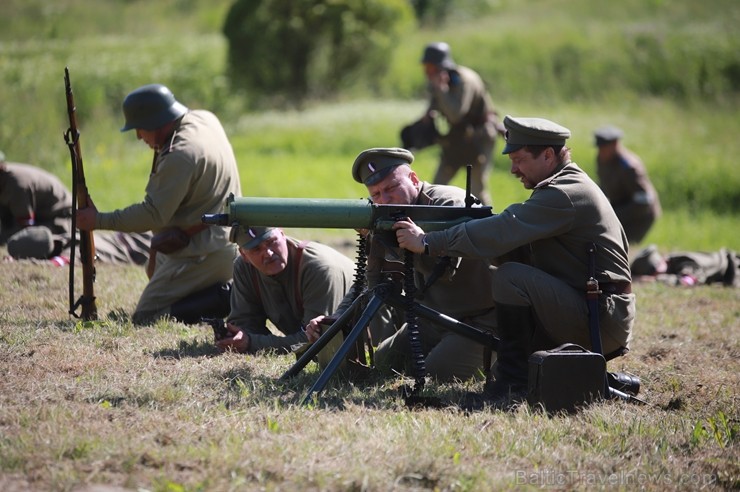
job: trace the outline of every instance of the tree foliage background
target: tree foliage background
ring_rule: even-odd
[[[308,98],[330,98],[343,88],[361,81],[370,86],[378,83],[385,72],[389,55],[402,29],[413,20],[413,12],[409,3],[403,0],[235,0],[226,17],[223,30],[228,42],[228,71],[233,87],[258,94],[272,105],[299,103]]]

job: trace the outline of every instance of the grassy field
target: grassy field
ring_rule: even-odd
[[[649,403],[643,406],[617,401],[598,403],[574,415],[549,417],[526,404],[511,412],[462,412],[454,406],[465,391],[481,389],[481,380],[443,385],[428,382],[423,394],[441,398],[449,408],[408,410],[399,396],[405,378],[350,380],[336,374],[312,405],[299,404],[320,373],[312,362],[290,382],[278,379],[296,360],[290,356],[218,355],[211,344],[211,328],[164,321],[147,327],[134,328],[121,313],[131,311],[146,278],[140,268],[99,265],[96,291],[101,321],[80,323],[66,316],[66,269],[44,265],[1,264],[0,273],[5,288],[0,293],[0,487],[4,491],[145,490],[160,491],[303,490],[457,490],[474,491],[541,488],[564,490],[736,490],[740,485],[740,417],[738,395],[740,367],[740,291],[718,287],[679,288],[647,283],[636,287],[639,310],[632,353],[610,363],[610,368],[638,375],[642,381],[641,397]],[[94,484],[113,487],[95,490]]]
[[[740,152],[738,102],[740,37],[734,27],[740,18],[738,3],[726,0],[661,2],[568,0],[490,3],[487,14],[472,18],[463,10],[454,12],[448,25],[406,31],[389,57],[389,69],[374,91],[360,83],[329,101],[309,102],[303,111],[250,112],[231,89],[225,76],[226,42],[219,30],[231,1],[170,0],[144,3],[107,0],[90,5],[82,0],[59,2],[52,8],[41,0],[11,1],[5,7],[8,13],[0,21],[0,101],[5,115],[0,123],[0,147],[11,160],[32,163],[51,170],[69,184],[69,156],[61,135],[68,125],[64,102],[63,69],[69,65],[78,109],[83,153],[93,195],[103,211],[121,207],[141,198],[150,163],[149,150],[130,134],[121,134],[120,100],[133,88],[156,81],[167,84],[190,107],[211,109],[222,119],[237,153],[245,195],[355,197],[363,193],[348,176],[354,157],[365,148],[399,145],[399,129],[422,113],[424,78],[416,61],[425,42],[441,39],[450,40],[457,60],[482,72],[501,114],[548,117],[572,129],[571,145],[576,162],[593,174],[594,150],[591,131],[608,122],[625,128],[627,145],[644,158],[667,213],[645,240],[665,250],[713,250],[723,246],[740,249],[736,232],[740,202],[740,173],[731,156]],[[528,196],[508,173],[508,159],[498,154],[491,184],[497,210]],[[437,150],[429,149],[417,154],[417,168],[423,178],[433,176]],[[539,32],[550,32],[549,43],[543,43]]]
[[[549,417],[525,405],[512,412],[462,412],[455,407],[464,391],[481,389],[482,381],[426,386],[425,393],[450,403],[446,409],[408,410],[398,395],[404,378],[350,380],[338,374],[311,406],[299,404],[320,373],[313,363],[288,383],[278,379],[295,361],[289,356],[218,355],[212,346],[210,328],[166,322],[136,328],[127,320],[147,279],[141,268],[98,265],[96,289],[101,320],[83,323],[67,315],[67,270],[42,264],[2,263],[0,299],[0,491],[150,490],[160,492],[258,490],[648,490],[740,490],[740,292],[720,287],[675,288],[657,284],[637,284],[638,312],[632,352],[609,367],[641,376],[646,406],[604,401],[574,415]],[[169,85],[186,105],[214,110],[223,121],[235,149],[245,196],[359,198],[367,191],[349,177],[356,154],[369,147],[398,145],[398,129],[422,113],[423,76],[416,62],[424,42],[450,40],[458,60],[483,72],[502,114],[548,117],[572,129],[573,159],[594,175],[592,129],[609,122],[625,128],[626,144],[645,159],[666,210],[646,239],[664,251],[739,249],[740,172],[734,158],[740,151],[737,87],[727,86],[740,46],[737,1],[562,0],[490,3],[491,15],[472,18],[459,11],[449,25],[408,31],[391,56],[389,73],[375,94],[361,86],[331,101],[313,102],[300,111],[249,112],[224,79],[225,42],[218,32],[229,0],[98,1],[7,0],[0,20],[0,148],[13,160],[41,165],[70,183],[68,151],[61,136],[66,127],[62,70],[69,65],[78,108],[82,150],[90,192],[102,211],[120,207],[142,198],[151,162],[151,152],[130,133],[121,134],[120,100],[132,88],[155,81]],[[491,186],[496,211],[529,195],[508,172],[508,159],[496,154]],[[324,241],[353,256],[351,230],[289,230],[296,236]],[[433,176],[436,150],[417,152],[414,167],[424,179]]]

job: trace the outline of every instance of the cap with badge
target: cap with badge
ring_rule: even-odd
[[[354,162],[352,170],[352,175],[355,181],[362,183],[368,186],[376,184],[386,177],[394,168],[400,165],[409,165],[413,162],[414,158],[413,154],[408,150],[401,148],[373,148],[364,151],[358,155]]]
[[[565,141],[571,136],[570,130],[558,124],[546,119],[525,117],[517,118],[507,115],[504,119],[506,146],[501,154],[509,154],[529,145],[561,147],[565,145]]]
[[[608,125],[603,127],[598,128],[594,133],[596,146],[601,146],[606,144],[612,142],[619,140],[623,137],[623,131],[619,128],[615,126]]]
[[[237,244],[240,247],[247,250],[255,248],[261,244],[265,240],[272,236],[277,230],[277,229],[270,227],[250,226],[233,225],[230,234],[230,241]]]

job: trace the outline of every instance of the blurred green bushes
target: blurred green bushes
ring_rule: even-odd
[[[228,41],[228,73],[232,82],[232,88],[259,96],[251,98],[254,102],[252,106],[262,108],[280,105],[299,105],[308,98],[330,99],[343,88],[361,79],[375,83],[383,77],[387,66],[387,55],[397,41],[401,30],[408,26],[412,18],[412,11],[405,0],[235,0],[225,19],[223,31]]]
[[[628,145],[645,159],[666,208],[709,209],[734,215],[740,208],[740,171],[730,157],[740,151],[738,108],[740,82],[740,3],[735,0],[624,0],[617,2],[606,0],[466,0],[461,3],[434,1],[436,18],[421,18],[417,26],[409,25],[384,55],[387,64],[381,72],[355,78],[331,91],[331,96],[348,114],[330,119],[298,118],[298,145],[292,128],[244,125],[259,94],[242,95],[229,88],[227,41],[221,33],[232,0],[100,0],[92,3],[82,0],[4,0],[0,26],[0,146],[11,159],[38,164],[65,176],[69,157],[61,135],[68,125],[63,90],[63,68],[70,67],[85,158],[107,169],[145,169],[149,149],[134,143],[131,134],[120,135],[120,101],[134,87],[153,82],[166,83],[187,106],[213,109],[225,123],[240,153],[257,146],[257,152],[287,156],[288,161],[304,164],[328,153],[334,159],[351,159],[363,146],[395,145],[398,128],[419,114],[382,111],[387,106],[364,104],[359,111],[352,101],[388,101],[421,102],[425,81],[418,61],[425,43],[437,40],[450,42],[456,60],[479,71],[490,86],[494,101],[503,113],[549,116],[574,130],[573,148],[579,162],[588,170],[593,152],[590,130],[607,122],[624,127]],[[249,147],[242,142],[241,128],[248,128]],[[280,53],[267,53],[273,63],[280,63]],[[124,186],[134,173],[128,172],[118,184]],[[308,102],[307,111],[325,102]]]

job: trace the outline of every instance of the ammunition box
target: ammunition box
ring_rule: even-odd
[[[528,402],[532,405],[542,405],[547,413],[566,412],[570,413],[590,403],[604,398],[606,387],[606,359],[600,354],[591,352],[578,345],[567,343],[554,349],[538,351],[529,356]]]

